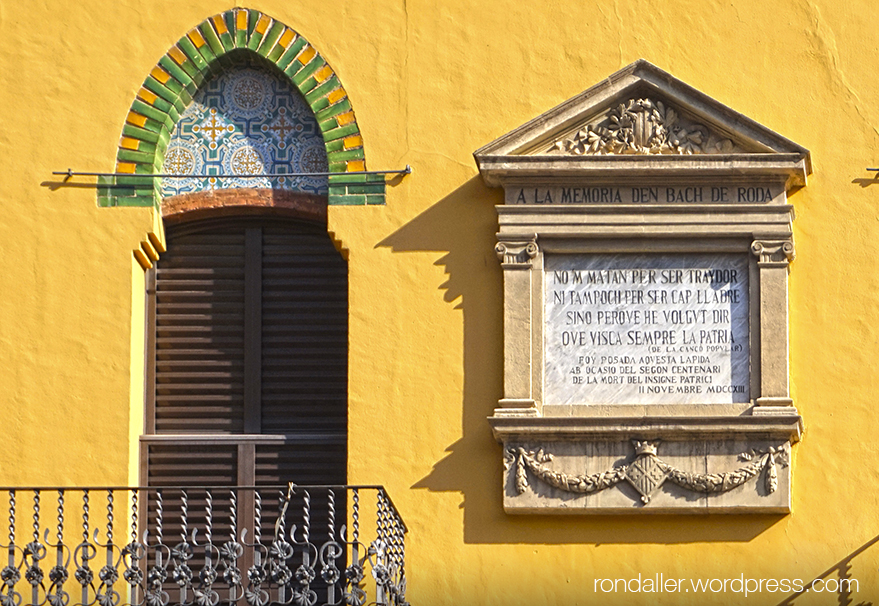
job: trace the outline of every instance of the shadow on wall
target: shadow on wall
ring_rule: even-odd
[[[879,541],[878,535],[851,553],[824,572],[803,584],[803,589],[790,595],[784,600],[778,603],[778,606],[796,606],[799,602],[810,601],[809,594],[820,592],[828,597],[833,596],[837,597],[834,603],[840,606],[852,606],[854,601],[853,595],[862,595],[867,592],[874,591],[875,587],[869,587],[865,581],[852,574],[853,565],[857,563],[860,570],[866,569],[875,570],[876,553],[869,558],[856,559]],[[873,601],[860,601],[854,606],[873,606]],[[805,595],[804,601],[797,601],[800,597]],[[821,603],[830,604],[829,599]]]
[[[879,185],[879,170],[873,178],[854,178],[851,183],[859,185],[862,189],[868,187],[872,185]]]
[[[441,492],[460,492],[464,495],[464,543],[591,544],[636,543],[742,542],[751,540],[785,517],[777,515],[651,516],[586,516],[508,515],[502,509],[503,456],[501,447],[494,439],[487,421],[503,394],[503,294],[502,273],[494,250],[498,225],[494,205],[503,203],[503,191],[486,187],[480,177],[474,177],[376,245],[390,248],[397,253],[437,251],[447,253],[436,263],[444,265],[449,280],[439,287],[445,290],[444,300],[462,310],[464,323],[463,362],[462,438],[447,447],[448,456],[435,463],[432,472],[414,484],[413,488]]]

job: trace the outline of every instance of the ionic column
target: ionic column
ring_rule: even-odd
[[[531,323],[533,307],[532,294],[532,261],[539,253],[535,235],[527,239],[501,239],[494,249],[500,259],[504,278],[504,396],[499,402],[500,410],[496,410],[494,414],[520,414],[531,415],[537,413],[532,392],[532,374],[531,370],[532,352],[532,338]]]
[[[790,239],[784,240],[758,240],[752,242],[751,251],[758,259],[760,323],[760,396],[756,401],[757,406],[792,406],[789,390],[789,347],[787,278],[789,265],[795,255],[793,243]]]

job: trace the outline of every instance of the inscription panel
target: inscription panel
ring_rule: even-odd
[[[633,204],[753,204],[784,203],[786,199],[784,187],[776,183],[741,183],[695,184],[691,183],[666,185],[626,185],[554,186],[506,187],[505,192],[505,204],[568,205]]]
[[[631,254],[547,254],[544,271],[546,328],[544,334],[545,363],[544,398],[545,404],[629,404],[741,403],[750,401],[749,352],[748,257],[741,254],[711,254],[639,255]]]

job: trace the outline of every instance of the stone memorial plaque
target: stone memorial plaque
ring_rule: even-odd
[[[504,188],[504,203],[498,205],[497,253],[503,274],[504,306],[503,394],[489,419],[494,436],[504,447],[504,510],[510,513],[543,514],[790,513],[791,445],[802,437],[803,423],[790,394],[787,279],[794,256],[792,189],[805,186],[811,167],[809,151],[640,60],[474,152],[485,185]]]
[[[748,258],[743,254],[561,254],[545,256],[545,358],[544,403],[551,405],[582,404],[661,404],[738,403],[750,401],[749,370],[749,337]]]

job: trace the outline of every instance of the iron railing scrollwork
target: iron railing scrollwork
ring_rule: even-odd
[[[8,487],[0,488],[7,495],[8,527],[5,564],[0,560],[0,606],[147,606],[240,604],[250,606],[287,605],[406,606],[405,549],[406,525],[387,494],[381,486],[289,486],[232,487],[204,486],[168,487]],[[365,519],[376,520],[366,531]],[[30,523],[21,523],[25,509]],[[23,495],[31,497],[25,508]]]

